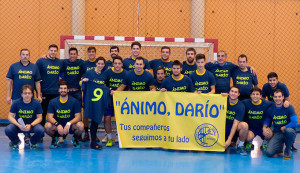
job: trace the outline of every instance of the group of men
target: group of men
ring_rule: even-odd
[[[111,96],[116,91],[131,90],[129,91],[194,92],[200,94],[221,94],[228,97],[226,121],[226,135],[225,149],[238,139],[237,150],[241,155],[247,155],[253,146],[252,141],[256,135],[264,139],[262,148],[266,155],[272,157],[282,152],[285,143],[284,158],[291,159],[291,150],[297,150],[292,146],[296,136],[297,116],[293,107],[289,102],[289,91],[285,84],[279,82],[277,74],[271,71],[268,76],[268,82],[261,89],[257,87],[258,83],[254,68],[247,65],[247,56],[243,54],[238,57],[238,66],[227,61],[227,53],[221,50],[217,54],[217,62],[206,62],[205,55],[196,53],[195,48],[187,48],[186,53],[186,60],[182,63],[178,60],[170,61],[171,48],[166,46],[161,48],[161,58],[149,61],[140,56],[142,45],[138,42],[132,42],[131,47],[131,56],[123,60],[119,55],[119,49],[116,45],[110,48],[111,58],[107,61],[102,57],[96,58],[96,47],[88,47],[88,61],[78,60],[78,50],[74,48],[69,48],[69,59],[60,60],[56,57],[58,49],[56,45],[49,45],[49,55],[38,60],[35,66],[29,60],[30,53],[28,49],[22,49],[20,53],[21,61],[16,63],[11,66],[7,75],[8,82],[7,89],[7,104],[13,103],[8,118],[11,123],[5,130],[12,143],[14,149],[18,149],[19,140],[16,135],[20,132],[35,134],[28,141],[31,148],[35,149],[37,143],[43,136],[44,130],[52,139],[51,148],[57,147],[58,137],[64,137],[70,133],[74,133],[72,140],[74,147],[79,147],[79,140],[84,142],[89,141],[88,123],[91,118],[91,149],[102,149],[102,146],[97,143],[96,132],[100,119],[94,119],[89,108],[85,109],[87,114],[81,122],[81,105],[89,107],[89,94],[86,86],[92,83],[108,87]],[[114,114],[114,109],[111,100],[103,112],[106,135],[104,139],[108,147],[113,145],[111,122],[111,118]],[[35,88],[37,101],[32,99]],[[234,85],[230,86],[231,77]],[[46,116],[48,120],[45,124]],[[83,138],[80,136],[84,132]]]

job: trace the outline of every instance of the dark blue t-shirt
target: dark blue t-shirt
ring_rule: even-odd
[[[107,73],[102,71],[100,74],[97,74],[94,68],[93,70],[89,70],[85,73],[84,78],[88,78],[89,80],[89,81],[103,85],[105,85],[107,80]]]
[[[173,75],[168,77],[162,81],[161,88],[164,88],[168,90],[166,91],[179,92],[194,92],[195,90],[192,82],[190,78],[186,76],[181,74],[181,75],[180,79],[175,79],[174,80]]]
[[[96,60],[94,61],[87,60],[83,62],[83,68],[85,74],[88,70],[89,70],[97,68],[96,67]]]
[[[240,94],[239,98],[243,99],[246,98],[250,98],[251,90],[253,87],[253,85],[258,85],[258,83],[257,76],[254,76],[249,70],[245,72],[242,71],[238,68],[234,70],[232,74],[233,84],[234,85],[238,86],[240,90]]]
[[[197,68],[196,62],[194,65],[190,65],[186,63],[188,62],[184,61],[182,65],[182,72],[181,73],[187,76],[188,76],[194,72],[195,72],[195,71]]]
[[[59,83],[59,79],[60,73],[62,69],[63,63],[60,59],[56,58],[54,60],[49,58],[40,58],[36,63],[40,72],[41,78],[42,79],[41,84],[41,90],[43,94],[58,94]]]
[[[155,88],[156,86],[156,91],[160,91],[161,89],[161,84],[163,83],[159,83],[156,79],[154,82]]]
[[[116,90],[123,82],[123,79],[124,81],[127,75],[128,71],[127,71],[123,69],[122,70],[120,73],[116,73],[114,70],[114,67],[113,67],[109,69],[104,72],[107,73],[107,83],[106,81],[107,87],[108,87],[112,89],[112,90]]]
[[[230,82],[231,74],[238,66],[230,62],[224,62],[226,63],[222,66],[217,63],[219,62],[217,62],[214,64],[210,62],[205,65],[206,70],[207,70],[213,73],[214,76],[216,81],[216,94],[224,93],[228,93],[230,89]]]
[[[256,105],[253,104],[251,99],[247,99],[241,102],[243,102],[245,106],[245,115],[244,119],[246,123],[247,122],[249,126],[249,129],[257,130],[261,130],[263,128],[263,124],[266,117],[266,113],[268,108],[274,104],[274,103],[262,99],[260,104]]]
[[[128,71],[135,69],[134,63],[135,65],[135,59],[134,59],[131,57],[128,58],[125,58],[123,62],[123,69],[127,70]],[[144,58],[144,62],[145,64],[144,69],[146,69],[150,70],[151,68],[148,60]]]
[[[84,61],[80,59],[78,59],[74,62],[70,62],[69,59],[64,59],[63,62],[62,74],[61,76],[63,80],[68,82],[69,84],[69,88],[73,88],[80,89],[80,87],[79,83],[84,73],[84,69],[83,64]]]
[[[22,118],[25,124],[30,124],[36,119],[38,114],[42,114],[43,112],[41,105],[37,100],[33,99],[32,98],[31,102],[27,104],[23,102],[23,98],[20,98],[13,102],[13,103],[10,110],[11,113],[15,113],[16,114],[15,119],[18,120],[18,118]]]
[[[269,101],[273,101],[274,91],[277,89],[279,89],[283,91],[285,99],[287,96],[288,98],[290,94],[288,89],[286,85],[284,83],[278,82],[277,87],[273,89],[269,84],[269,83],[264,84],[263,88],[262,89],[262,97],[266,98],[267,97]]]
[[[135,70],[132,70],[128,72],[126,77],[124,81],[123,79],[123,84],[129,86],[131,91],[148,91],[151,89],[148,87],[154,85],[154,79],[152,75],[147,71],[142,71],[144,72],[140,75],[137,75],[135,72]]]
[[[227,99],[227,104],[226,121],[226,127],[231,126],[233,125],[234,119],[238,120],[239,121],[243,121],[243,119],[245,112],[245,108],[244,104],[240,101],[239,101],[235,104],[233,104],[229,103],[229,99]]]
[[[205,71],[203,74],[200,74],[197,70],[189,76],[191,79],[193,83],[194,87],[196,91],[201,91],[203,93],[207,93],[211,91],[211,87],[212,85],[216,85],[215,79],[212,73],[206,70]]]
[[[20,62],[18,62],[11,65],[8,72],[6,76],[6,78],[13,80],[12,93],[11,99],[14,100],[21,98],[21,90],[22,86],[28,84],[35,88],[35,82],[40,81],[41,79],[40,73],[36,65],[29,62],[30,63],[26,66],[25,66]]]
[[[276,107],[276,106],[274,103],[267,111],[267,115],[273,122],[274,128],[274,132],[280,132],[281,130],[280,128],[290,123],[290,117],[295,116],[296,116],[296,113],[294,107],[291,105],[290,104],[288,108],[280,107]]]
[[[150,66],[153,70],[154,77],[156,80],[156,71],[158,68],[159,67],[164,67],[166,71],[166,77],[170,76],[171,74],[172,76],[172,68],[171,70],[173,62],[173,61],[163,62],[162,59],[155,59],[151,61],[150,62]]]
[[[105,65],[103,69],[106,70],[111,69],[109,68],[113,67],[113,63],[112,60],[109,60],[105,62]]]
[[[63,126],[67,124],[66,123],[70,121],[74,118],[76,113],[81,113],[81,108],[80,104],[77,99],[76,99],[69,95],[66,103],[61,103],[60,98],[60,96],[57,97],[51,100],[50,101],[48,107],[48,113],[52,113],[54,114],[53,118],[59,123]]]

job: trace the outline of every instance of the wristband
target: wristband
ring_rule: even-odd
[[[67,125],[71,126],[71,123],[69,122],[67,122]]]
[[[53,124],[57,127],[59,124],[60,123],[56,122]]]

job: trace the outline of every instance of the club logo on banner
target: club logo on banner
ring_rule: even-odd
[[[117,125],[118,134],[120,139],[119,144],[120,148],[136,148],[157,147],[169,149],[182,150],[217,151],[224,151],[225,137],[225,127],[227,104],[227,98],[217,94],[207,94],[185,93],[177,92],[133,91],[116,91],[113,96],[114,104],[114,108]]]

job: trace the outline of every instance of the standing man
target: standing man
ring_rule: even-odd
[[[206,70],[205,67],[206,62],[205,55],[203,54],[197,54],[196,56],[196,60],[197,70],[194,72],[189,76],[191,79],[193,83],[194,87],[198,94],[199,93],[203,93],[214,94],[215,92],[215,83],[216,85],[215,79],[212,73]]]
[[[63,81],[59,83],[59,90],[60,96],[56,97],[50,101],[47,114],[47,118],[48,122],[45,125],[45,129],[47,134],[52,137],[52,141],[50,147],[51,148],[57,148],[58,136],[66,136],[70,133],[71,134],[75,133],[72,138],[72,143],[75,148],[80,148],[79,139],[83,131],[84,126],[81,121],[81,107],[79,102],[73,97],[68,95],[69,90],[67,81]]]
[[[12,142],[13,150],[18,150],[19,146],[20,140],[17,133],[34,133],[34,134],[29,141],[30,148],[36,151],[37,143],[44,135],[44,127],[39,124],[42,120],[42,109],[41,105],[38,101],[33,98],[33,87],[30,85],[24,85],[21,89],[21,98],[14,101],[9,112],[8,119],[11,123],[5,129],[5,133]]]
[[[131,91],[155,91],[156,89],[154,85],[154,79],[151,73],[147,71],[144,70],[145,64],[145,59],[142,57],[137,57],[134,64],[135,68],[134,70],[129,71],[125,79],[122,83],[118,88],[117,91],[124,91],[127,85],[128,86]]]
[[[140,56],[141,48],[141,44],[138,42],[133,42],[131,45],[131,56],[127,58],[124,59],[123,64],[124,64],[123,67],[125,70],[129,71],[135,68],[135,62],[136,58]],[[149,63],[147,59],[144,59],[144,69],[150,70],[151,68]]]
[[[118,57],[119,51],[119,47],[115,46],[111,46],[110,49],[110,53],[111,59],[109,59],[109,60],[105,62],[105,65],[104,70],[111,69],[109,68],[113,67],[113,60],[117,55]]]
[[[42,126],[46,125],[45,124],[46,117],[47,113],[48,105],[51,99],[55,98],[55,97],[59,96],[58,90],[59,80],[59,76],[62,69],[63,63],[61,60],[56,57],[58,52],[58,48],[57,45],[53,44],[51,46],[50,44],[48,51],[49,55],[45,58],[40,58],[36,63],[40,72],[42,81],[41,82],[42,101],[43,115],[43,119],[41,123]]]
[[[186,56],[187,60],[183,62],[182,69],[182,74],[183,74],[187,76],[188,76],[194,72],[197,68],[197,66],[195,62],[196,52],[197,51],[193,48],[188,48],[186,51]]]
[[[283,105],[284,97],[284,92],[279,89],[278,89],[274,91],[273,100],[274,98],[275,105],[271,106],[267,111],[267,117],[264,123],[264,129],[269,129],[269,125],[272,120],[274,127],[274,131],[273,129],[274,134],[270,140],[267,147],[266,154],[268,157],[272,157],[276,155],[278,153],[282,152],[283,148],[283,144],[287,145],[284,151],[284,159],[290,159],[291,157],[291,151],[292,145],[295,139],[297,134],[296,129],[298,122],[297,116],[293,106],[291,105],[287,108],[286,109]]]
[[[246,99],[250,99],[250,92],[253,88],[254,87],[252,86],[257,87],[258,83],[257,76],[252,74],[248,68],[247,63],[247,56],[243,54],[241,54],[238,58],[238,68],[235,69],[232,74],[233,84],[239,87],[241,92],[239,98],[241,101]]]
[[[162,83],[161,86],[161,91],[166,92],[164,91],[181,92],[193,92],[195,91],[194,87],[190,78],[182,74],[181,75],[182,68],[182,64],[177,60],[175,60],[172,65],[172,72],[173,74],[165,79]]]
[[[7,84],[7,95],[6,100],[7,104],[11,104],[13,100],[15,100],[21,98],[21,94],[20,93],[22,86],[28,84],[32,86],[32,88],[36,87],[37,97],[38,101],[42,101],[41,89],[41,85],[40,84],[41,78],[40,73],[36,65],[30,62],[29,59],[30,55],[30,51],[27,49],[22,49],[20,52],[20,62],[15,63],[11,65],[8,72],[6,77],[8,81]]]
[[[166,72],[165,68],[160,66],[160,67],[157,68],[155,74],[156,74],[156,78],[154,83],[156,88],[156,91],[160,91],[161,89],[161,85],[166,76]]]
[[[157,79],[156,72],[159,67],[164,67],[166,72],[166,77],[172,75],[172,69],[171,71],[173,61],[170,60],[170,54],[171,52],[170,47],[164,46],[161,49],[161,58],[159,59],[155,59],[151,61],[150,60],[150,65],[153,70],[154,78]]]

